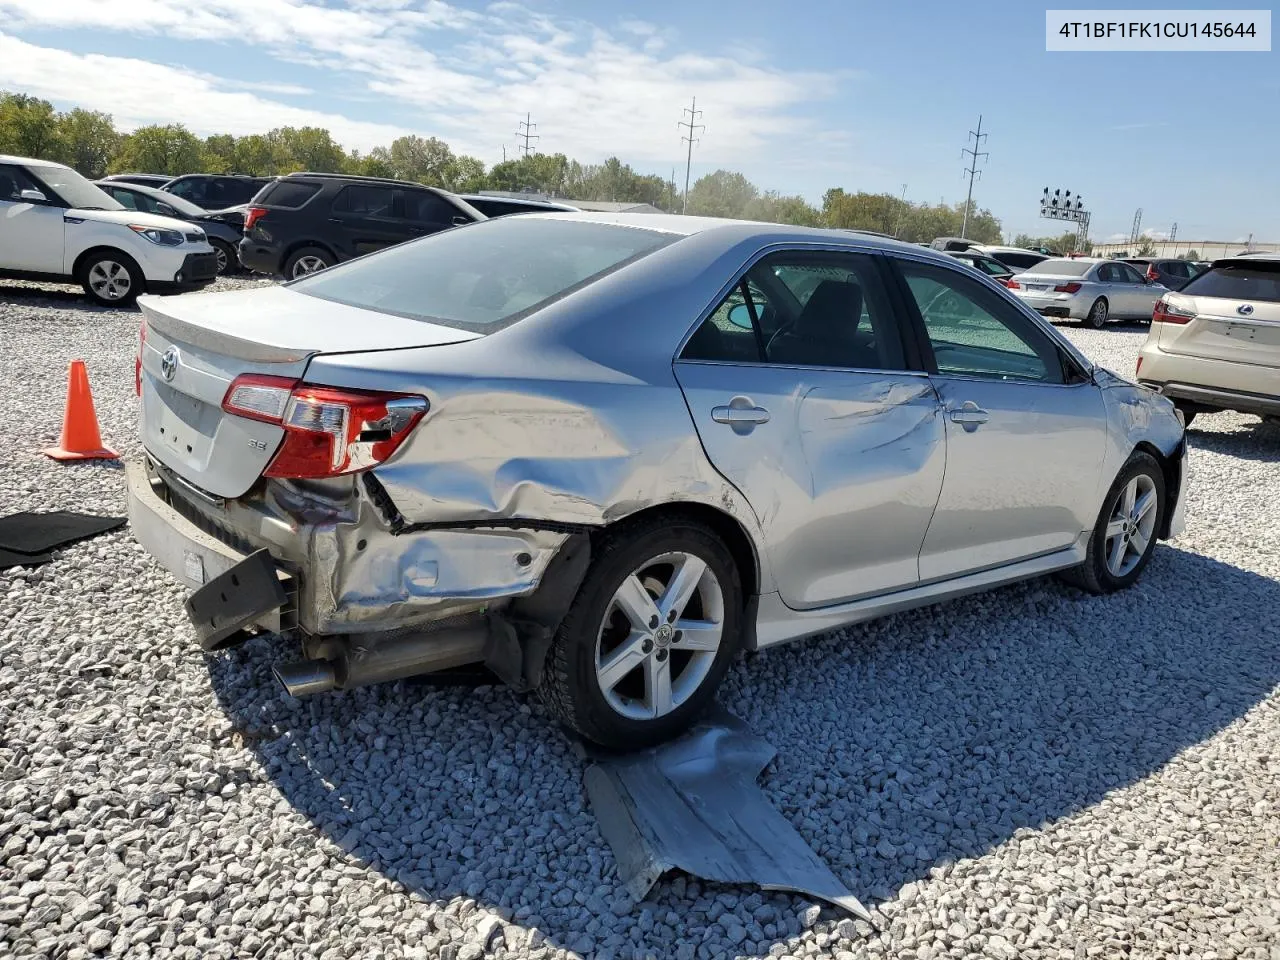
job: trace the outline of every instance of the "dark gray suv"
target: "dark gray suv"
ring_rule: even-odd
[[[239,251],[241,264],[252,271],[295,279],[361,255],[455,226],[488,218],[457,195],[416,183],[386,179],[322,173],[297,173],[278,178],[259,193],[247,210]]]

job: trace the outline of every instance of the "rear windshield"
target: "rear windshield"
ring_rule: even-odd
[[[1266,264],[1230,265],[1216,267],[1198,275],[1182,288],[1181,293],[1189,295],[1221,298],[1234,300],[1280,302],[1280,262]]]
[[[1040,274],[1058,276],[1083,276],[1094,264],[1088,261],[1076,259],[1049,259],[1036,263],[1024,272],[1029,275]]]
[[[278,208],[295,209],[300,207],[320,190],[320,185],[312,183],[285,180],[281,179],[267,184],[255,198],[260,203],[268,203]]]
[[[287,285],[294,291],[344,304],[487,334],[529,315],[554,300],[587,285],[623,265],[678,239],[678,235],[620,225],[565,221],[522,216],[501,218],[447,230],[330,268]]]
[[[999,251],[990,253],[994,258],[1008,265],[1020,268],[1028,268],[1045,260],[1044,256],[1031,252],[1023,253]]]

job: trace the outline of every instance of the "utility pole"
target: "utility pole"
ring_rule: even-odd
[[[676,196],[675,179],[675,167],[673,166],[669,183],[669,200],[670,208],[674,211],[674,204]]]
[[[905,215],[905,196],[908,186],[905,182],[902,186],[902,190],[900,198],[900,208],[899,213],[895,227],[893,237],[897,238],[901,229],[902,221]]]
[[[537,125],[531,122],[531,114],[526,113],[526,121],[520,122],[516,133],[517,139],[523,139],[522,149],[526,158],[530,155],[531,149],[531,141],[540,139],[540,135],[532,134],[532,131]]]
[[[699,138],[695,137],[695,130],[705,130],[705,126],[695,123],[702,112],[696,109],[696,97],[693,97],[691,108],[685,108],[682,112],[682,118],[678,126],[688,131],[687,135],[682,134],[682,141],[687,141],[686,178],[682,209],[682,213],[687,213],[692,148]],[[685,114],[689,115],[687,121],[683,118]]]
[[[961,239],[966,238],[967,224],[971,202],[973,185],[975,177],[980,177],[981,173],[978,169],[979,158],[987,158],[989,154],[980,150],[982,142],[988,135],[981,132],[982,122],[982,117],[980,114],[976,131],[969,131],[969,136],[973,138],[974,144],[971,149],[966,141],[966,148],[962,149],[962,156],[970,156],[970,165],[964,169],[969,177],[969,182],[962,224]]]
[[[1137,244],[1140,234],[1140,229],[1143,211],[1142,208],[1138,208],[1135,213],[1130,236],[1130,245]]]

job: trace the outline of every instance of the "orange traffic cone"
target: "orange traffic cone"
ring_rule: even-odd
[[[43,454],[61,461],[96,459],[120,459],[116,452],[103,446],[96,417],[85,364],[82,360],[73,360],[70,367],[69,385],[61,437],[57,447],[44,449]]]

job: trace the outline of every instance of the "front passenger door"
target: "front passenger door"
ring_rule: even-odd
[[[0,264],[9,269],[54,274],[61,274],[64,270],[64,208],[48,188],[29,177],[23,169],[14,165],[0,164]],[[22,198],[23,191],[35,191],[45,196],[45,201]]]
[[[785,251],[759,260],[690,337],[674,367],[704,449],[714,467],[744,495],[758,518],[781,598],[790,608],[811,609],[905,588],[919,582],[918,554],[938,497],[946,455],[944,431],[936,396],[926,374],[910,369],[881,258],[869,254]]]
[[[945,412],[947,439],[946,469],[940,499],[920,552],[921,581],[943,580],[1072,547],[1094,525],[1107,422],[1100,390],[1087,378],[1077,373],[1049,335],[981,281],[940,265],[895,258],[933,353],[933,381]]]

